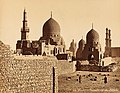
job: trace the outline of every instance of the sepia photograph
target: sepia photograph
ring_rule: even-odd
[[[120,93],[120,38],[120,0],[0,0],[0,93]]]

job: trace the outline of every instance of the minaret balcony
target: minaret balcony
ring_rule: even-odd
[[[29,28],[28,27],[24,29],[22,28],[21,27],[21,32],[29,32]]]

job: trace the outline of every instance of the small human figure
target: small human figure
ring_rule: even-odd
[[[79,77],[79,83],[81,83],[81,74]]]
[[[107,77],[105,75],[104,80],[105,85],[107,82]]]

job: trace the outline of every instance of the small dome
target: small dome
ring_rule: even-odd
[[[60,34],[60,27],[58,23],[52,18],[50,18],[50,19],[46,21],[43,27],[43,36],[47,37],[52,36],[59,36]]]
[[[78,46],[79,48],[84,46],[85,45],[85,41],[82,39],[81,39],[78,44]]]
[[[68,49],[72,50],[70,49],[75,49],[76,47],[76,43],[74,42],[74,38],[70,44],[70,48]]]
[[[92,43],[90,44],[94,43],[98,43],[99,41],[99,34],[93,29],[91,29],[87,34],[86,40],[87,38],[87,43]]]

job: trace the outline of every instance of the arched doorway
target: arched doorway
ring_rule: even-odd
[[[91,54],[89,55],[88,56],[88,61],[93,60],[94,60],[94,56],[95,55]]]

